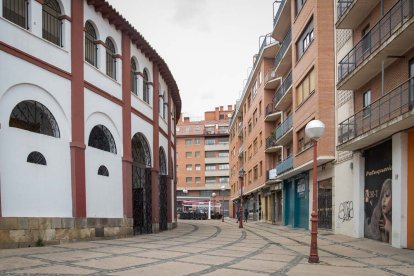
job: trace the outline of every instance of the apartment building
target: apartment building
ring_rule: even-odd
[[[336,175],[338,179],[345,174],[354,176],[349,183],[338,183],[338,203],[343,202],[344,206],[352,207],[352,217],[348,211],[341,214],[338,230],[346,234],[358,237],[364,237],[390,243],[393,247],[406,248],[414,248],[414,115],[413,109],[414,99],[414,2],[410,0],[372,0],[368,1],[358,0],[340,0],[336,2],[337,72],[337,148],[340,156],[347,156],[345,162],[338,164]]]
[[[228,217],[229,205],[229,141],[228,126],[231,115],[233,112],[233,107],[229,104],[226,111],[223,106],[217,107],[212,111],[206,111],[204,114],[204,120],[198,121],[191,121],[189,117],[182,117],[179,121],[176,128],[177,138],[177,191],[178,211],[196,211],[205,212],[209,210],[215,213],[223,213]]]
[[[89,1],[73,0],[3,0],[0,6],[0,73],[0,169],[1,173],[0,216],[2,227],[0,247],[34,246],[37,241],[56,244],[62,241],[85,240],[120,237],[171,229],[176,224],[174,189],[175,124],[181,109],[181,101],[178,87],[166,63],[134,27],[104,0]]]
[[[332,218],[333,162],[335,158],[335,107],[334,25],[334,5],[333,1],[297,0],[284,0],[274,2],[273,30],[264,40],[242,95],[238,102],[230,126],[231,174],[232,196],[237,205],[239,201],[241,184],[243,183],[243,208],[248,208],[254,219],[304,228],[309,228],[312,192],[313,143],[306,137],[304,130],[307,123],[315,118],[325,123],[325,134],[320,139],[317,159],[318,165],[319,217],[319,226],[328,229],[332,228]],[[258,147],[257,153],[253,156],[256,138]]]

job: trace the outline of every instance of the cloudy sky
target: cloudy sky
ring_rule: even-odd
[[[178,85],[183,103],[182,112],[194,119],[201,119],[205,110],[212,110],[217,106],[234,105],[243,88],[243,81],[247,78],[253,59],[253,55],[257,53],[259,48],[259,36],[271,32],[274,0],[139,0],[108,0],[150,43],[166,61]]]

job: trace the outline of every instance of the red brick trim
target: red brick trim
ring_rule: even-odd
[[[86,81],[84,81],[84,87],[101,96],[116,104],[121,106],[123,105],[123,101],[119,99],[105,91]]]
[[[0,42],[0,50],[18,58],[19,58],[39,67],[53,73],[69,80],[71,80],[72,76],[71,74],[59,68],[40,59],[24,52],[5,43],[1,41]]]
[[[61,15],[63,16],[59,16],[58,19],[61,20],[66,20],[70,22],[72,21],[71,17],[70,17],[66,15]]]
[[[160,126],[159,129],[159,131],[167,140],[169,136],[168,135]]]
[[[153,124],[153,121],[145,115],[136,109],[132,107],[131,108],[131,112],[145,121],[151,124]]]
[[[154,83],[153,96],[153,160],[154,160],[153,164],[152,181],[153,179],[152,186],[151,195],[152,201],[152,223],[155,224],[159,222],[159,172],[159,132],[160,134],[159,127],[159,102],[158,91],[159,75],[159,71],[158,67],[155,63],[152,71]]]
[[[43,5],[44,4],[44,0],[37,0],[35,1]]]

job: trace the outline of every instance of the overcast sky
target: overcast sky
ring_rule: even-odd
[[[273,0],[137,0],[106,0],[117,10],[137,29],[166,61],[178,85],[183,104],[181,112],[195,119],[201,119],[205,111],[212,110],[217,106],[234,105],[243,88],[243,80],[247,78],[249,70],[252,65],[253,55],[257,53],[259,48],[259,36],[271,32],[272,28]]]

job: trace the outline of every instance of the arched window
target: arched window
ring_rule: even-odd
[[[111,39],[109,38],[107,38],[105,42],[106,48],[106,74],[111,77],[111,78],[116,79],[116,62],[115,51],[115,47]]]
[[[131,59],[131,89],[132,93],[136,95],[138,94],[137,83],[137,67],[136,63],[134,59]]]
[[[98,168],[98,175],[109,177],[109,172],[106,166],[102,165]]]
[[[166,157],[164,150],[161,146],[160,148],[159,155],[160,174],[162,175],[166,175],[167,174],[167,170]]]
[[[117,151],[115,142],[113,137],[111,133],[105,126],[101,125],[96,125],[91,131],[88,142],[88,146],[93,147],[98,149],[116,154],[117,154]]]
[[[149,104],[150,103],[149,94],[149,79],[148,74],[146,70],[144,70],[143,73],[143,100],[147,103]]]
[[[42,134],[58,138],[60,137],[60,133],[58,125],[53,115],[45,106],[38,102],[30,100],[26,101],[23,101],[16,105],[12,111],[9,122],[10,127],[18,128],[33,132]]]
[[[59,5],[56,0],[45,0],[43,4],[42,11],[42,37],[47,40],[59,46],[62,46],[62,23],[60,18],[61,14],[61,10]]]
[[[85,25],[85,61],[86,61],[97,68],[97,44],[96,46],[97,35],[95,29],[92,24],[88,21],[87,21]]]
[[[132,140],[132,152],[133,162],[139,166],[140,165],[150,169],[151,166],[151,158],[150,149],[148,144],[145,138],[142,134],[138,133],[139,134],[135,134]]]
[[[40,152],[34,151],[30,153],[27,158],[27,162],[30,163],[42,165],[45,165],[46,167],[47,163],[45,158]]]
[[[12,22],[18,25],[23,28],[28,29],[28,9],[29,1],[27,0],[3,0],[3,17]]]

